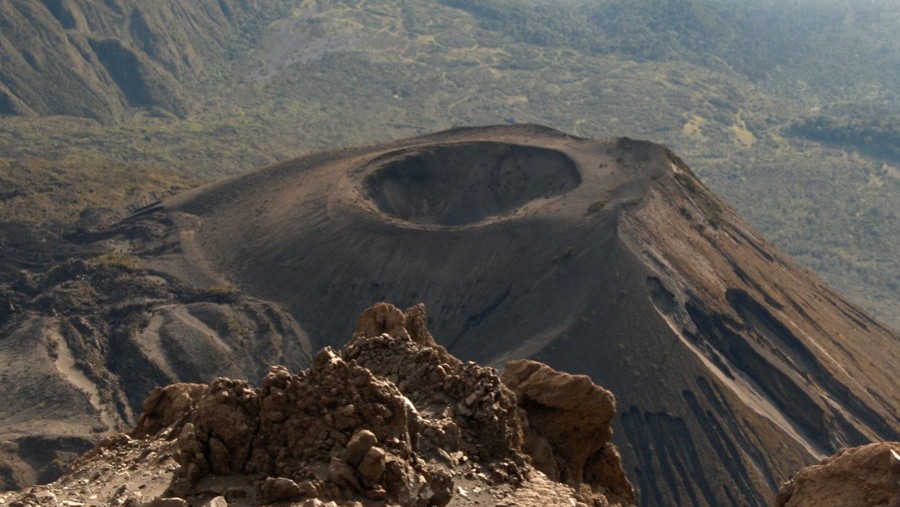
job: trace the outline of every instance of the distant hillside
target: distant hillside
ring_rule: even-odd
[[[198,89],[198,80],[214,87],[225,82],[222,64],[245,58],[268,23],[287,20],[293,28],[330,10],[356,16],[367,13],[382,17],[401,11],[407,29],[423,14],[416,2],[345,0],[292,1],[284,0],[206,0],[141,2],[137,0],[111,0],[101,3],[84,0],[0,0],[0,49],[5,63],[0,70],[0,114],[59,114],[106,118],[126,107],[156,108],[183,115]],[[571,48],[585,54],[617,54],[640,61],[685,61],[716,71],[733,71],[757,83],[776,86],[788,94],[852,97],[865,89],[871,98],[897,100],[896,82],[900,82],[900,43],[893,31],[900,22],[900,12],[884,0],[855,3],[804,0],[791,2],[707,0],[619,0],[550,2],[546,0],[441,0],[441,4],[468,12],[482,28],[508,36],[515,41],[545,47]],[[293,64],[314,61],[326,53],[354,49],[321,31],[313,34],[308,54],[295,55]],[[295,48],[267,48],[279,60]],[[439,19],[452,15],[438,8],[425,15]]]
[[[874,157],[879,157],[896,164],[900,164],[900,114],[894,114],[884,111],[869,113],[863,109],[839,114],[817,115],[798,120],[786,131],[792,135],[801,136],[828,144],[853,148]]]
[[[262,21],[280,11],[272,7],[284,2],[267,1],[251,2],[235,0],[181,2],[176,0],[146,2],[138,0],[112,0],[104,2],[85,0],[44,0],[38,1],[4,0],[0,2],[0,52],[3,64],[0,68],[0,114],[73,115],[108,120],[121,114],[125,107],[139,107],[182,116],[189,111],[192,98],[188,90],[196,87],[196,80],[207,75],[216,65],[234,55],[253,35]]]
[[[778,87],[783,92],[849,98],[863,90],[896,100],[899,96],[896,83],[900,81],[900,41],[896,35],[900,14],[895,3],[885,0],[847,3],[831,0],[754,1],[707,0],[440,0],[445,4],[473,13],[484,27],[505,33],[516,40],[541,45],[571,47],[587,53],[618,53],[642,61],[687,61],[715,70],[735,72],[755,82]]]

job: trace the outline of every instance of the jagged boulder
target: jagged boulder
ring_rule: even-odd
[[[143,404],[143,411],[135,427],[130,434],[133,437],[145,437],[154,435],[163,430],[175,426],[189,414],[195,407],[197,401],[208,392],[208,386],[203,384],[182,383],[154,389]]]
[[[611,422],[615,414],[615,399],[612,393],[595,384],[586,376],[558,372],[543,363],[527,360],[516,360],[507,363],[502,380],[517,395],[519,405],[526,414],[525,448],[537,468],[553,479],[569,484],[600,505],[605,501],[626,505],[635,503],[634,491],[624,474],[619,453],[611,441],[612,433]]]
[[[818,464],[807,467],[801,470],[781,487],[775,502],[775,507],[870,507],[875,506],[900,507],[900,442],[880,442],[842,450]]]
[[[399,309],[392,305],[382,302],[374,305],[366,309],[358,318],[354,338],[361,337],[368,337],[386,334],[394,338],[401,338],[409,340],[410,336],[406,329],[405,324],[406,319],[404,313]]]
[[[270,503],[290,500],[299,497],[302,491],[295,481],[286,478],[280,477],[267,477],[260,489],[262,500],[266,503]]]

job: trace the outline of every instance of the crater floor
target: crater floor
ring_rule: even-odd
[[[402,150],[387,154],[374,163],[375,168],[364,178],[363,187],[366,194],[384,214],[412,222],[448,226],[461,226],[476,223],[488,218],[512,213],[525,204],[535,199],[545,199],[562,194],[578,186],[582,180],[574,162],[561,152],[540,148],[502,143],[468,142]]]

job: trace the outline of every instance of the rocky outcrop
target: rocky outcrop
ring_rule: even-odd
[[[869,507],[873,506],[900,507],[900,442],[881,442],[842,450],[833,456],[825,459],[819,464],[804,468],[782,486],[775,502],[775,507]]]
[[[327,347],[318,354],[312,367],[295,375],[281,367],[273,367],[257,390],[245,382],[220,378],[213,381],[183,424],[178,440],[180,469],[174,491],[184,495],[202,478],[210,474],[255,474],[302,483],[304,495],[337,500],[360,497],[409,505],[445,505],[453,494],[452,463],[456,454],[484,469],[496,481],[519,483],[525,479],[528,468],[522,445],[522,422],[516,411],[516,399],[492,369],[458,361],[436,346],[425,325],[424,306],[414,307],[405,313],[390,305],[379,304],[363,312],[351,342],[339,353]],[[185,406],[189,397],[181,386],[169,388]],[[274,486],[265,486],[264,497],[272,498]],[[155,398],[168,400],[165,390]],[[164,409],[158,419],[171,418]]]
[[[612,393],[595,384],[586,376],[558,372],[543,364],[528,360],[509,361],[501,380],[516,393],[520,406],[526,414],[528,425],[525,430],[526,451],[533,459],[535,467],[553,479],[569,484],[588,497],[604,497],[615,503],[630,504],[635,502],[634,489],[626,478],[621,465],[621,458],[616,448],[611,442],[612,433],[610,425],[615,414],[615,399]]]
[[[194,409],[198,400],[208,392],[208,386],[201,384],[194,384],[183,383],[155,389],[143,404],[143,412],[140,417],[135,428],[129,434],[134,437],[142,437],[153,436],[163,430],[176,425]]]
[[[143,505],[259,505],[280,502],[300,502],[304,505],[341,505],[464,506],[486,504],[528,506],[558,505],[591,506],[632,505],[635,499],[610,440],[610,422],[615,410],[613,396],[584,377],[563,374],[535,362],[511,362],[503,381],[495,369],[457,360],[436,343],[428,330],[424,305],[403,311],[382,302],[364,311],[350,342],[342,350],[322,349],[309,369],[294,373],[281,366],[272,367],[258,388],[242,380],[218,378],[209,384],[177,384],[154,390],[144,404],[144,411],[132,433],[105,439],[57,483],[8,500],[28,503],[36,492],[79,503],[89,492],[109,494],[111,503]],[[154,497],[128,495],[129,485],[120,478],[129,474],[154,478]],[[168,486],[160,491],[160,468],[170,470]],[[88,487],[82,481],[87,474],[93,477]]]
[[[175,491],[185,495],[200,478],[212,474],[256,474],[302,482],[314,496],[341,500],[346,496],[361,495],[374,500],[388,500],[406,505],[444,505],[440,498],[449,498],[449,479],[440,471],[412,458],[416,448],[413,438],[420,426],[426,426],[395,386],[360,367],[347,362],[331,350],[321,351],[313,368],[295,375],[282,368],[273,368],[259,389],[253,389],[245,382],[219,378],[210,385],[208,394],[200,400],[178,437],[180,469]],[[270,484],[262,494],[271,499],[276,488]]]

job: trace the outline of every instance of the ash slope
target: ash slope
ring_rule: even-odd
[[[285,303],[316,345],[330,345],[350,331],[339,316],[356,313],[378,299],[406,304],[424,301],[431,310],[431,327],[455,356],[497,365],[510,358],[532,357],[559,369],[585,374],[618,394],[621,415],[616,422],[616,440],[644,505],[761,505],[795,469],[845,446],[898,437],[898,393],[892,380],[900,351],[897,336],[867,317],[753,231],[662,146],[625,139],[602,141],[578,139],[535,126],[462,129],[381,145],[307,156],[165,201],[158,213],[194,224],[182,245],[187,257],[208,258],[213,270],[255,296]]]

